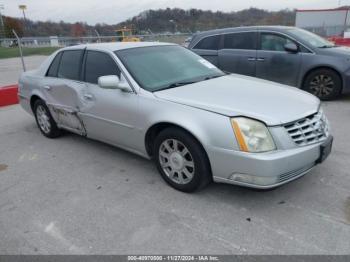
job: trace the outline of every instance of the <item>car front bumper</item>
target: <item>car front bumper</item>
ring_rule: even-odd
[[[208,152],[211,164],[213,175],[213,179],[215,182],[232,184],[255,188],[264,189],[274,188],[287,183],[300,177],[307,173],[317,164],[326,159],[330,152],[332,143],[334,137],[330,136],[324,141],[306,146],[285,150],[278,150],[265,153],[248,153],[216,148],[212,148]],[[324,151],[325,146],[327,147]]]

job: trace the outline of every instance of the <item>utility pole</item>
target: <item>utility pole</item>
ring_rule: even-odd
[[[98,42],[101,43],[101,38],[99,32],[98,33],[97,29],[94,29],[95,32],[98,38]]]
[[[25,5],[20,5],[18,6],[20,10],[22,10],[24,22],[24,31],[26,31],[27,23],[25,13],[26,8],[27,10],[27,6]],[[24,32],[23,35],[25,34]]]
[[[5,27],[2,15],[2,10],[4,10],[4,5],[2,4],[0,4],[0,28],[1,26],[0,31],[0,38],[5,38]]]

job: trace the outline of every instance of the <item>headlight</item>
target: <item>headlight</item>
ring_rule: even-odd
[[[241,151],[250,152],[264,152],[274,150],[276,149],[274,142],[266,126],[262,123],[258,121],[252,119],[241,117],[233,118],[232,117],[231,121],[234,132]]]

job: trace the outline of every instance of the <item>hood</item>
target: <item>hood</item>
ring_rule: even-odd
[[[336,46],[338,47],[328,48],[318,48],[319,52],[322,54],[326,55],[330,55],[340,57],[346,57],[350,58],[350,49],[349,47],[341,46]]]
[[[245,116],[257,119],[264,122],[270,126],[283,124],[297,120],[314,113],[317,112],[320,103],[318,98],[310,94],[293,87],[282,85],[277,83],[241,75],[233,74],[205,81],[156,92],[153,94],[158,98],[177,103],[186,105],[213,112],[231,117],[236,116]]]

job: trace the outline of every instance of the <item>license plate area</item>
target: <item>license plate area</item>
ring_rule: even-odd
[[[329,155],[331,153],[333,141],[333,136],[329,136],[325,142],[320,146],[320,154],[319,158],[316,162],[318,165],[318,163],[322,163]]]

